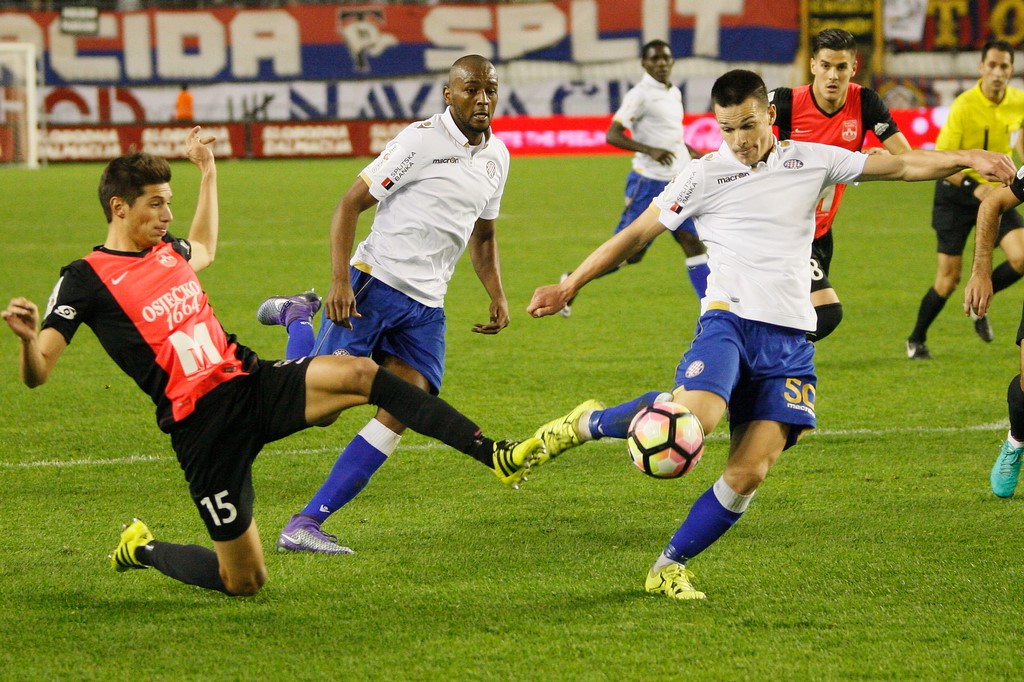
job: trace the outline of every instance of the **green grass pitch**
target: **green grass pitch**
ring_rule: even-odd
[[[709,598],[704,603],[677,603],[643,593],[644,574],[693,502],[720,474],[727,448],[724,423],[709,439],[703,463],[684,479],[658,482],[636,471],[619,441],[592,443],[539,470],[518,493],[507,490],[479,463],[412,433],[360,497],[326,524],[358,553],[340,557],[279,555],[273,552],[277,531],[316,489],[342,447],[370,415],[370,408],[351,410],[331,428],[313,429],[267,447],[255,464],[256,508],[271,580],[255,598],[232,599],[175,583],[152,571],[115,574],[105,562],[122,522],[139,515],[162,540],[209,544],[167,440],[155,427],[152,405],[103,353],[87,328],[74,340],[47,386],[30,391],[18,383],[16,338],[3,330],[0,341],[0,678],[134,680],[1018,680],[1024,678],[1020,639],[1024,603],[1020,501],[993,498],[986,478],[1006,429],[1005,387],[1020,363],[1014,336],[1020,317],[1021,284],[997,296],[992,317],[997,340],[984,345],[960,311],[960,289],[930,332],[933,362],[910,362],[902,351],[920,300],[935,275],[934,236],[928,224],[932,184],[870,183],[849,189],[838,220],[832,281],[845,305],[845,322],[817,348],[819,431],[782,456],[741,523],[690,565]],[[653,388],[670,388],[677,361],[691,339],[697,308],[676,244],[663,236],[642,264],[590,284],[575,303],[573,318],[529,319],[524,310],[535,286],[553,282],[607,237],[619,217],[627,157],[514,159],[499,226],[503,274],[514,321],[496,338],[471,334],[471,326],[487,319],[487,300],[466,258],[449,288],[448,366],[443,395],[497,437],[522,436],[588,397],[616,403]],[[267,358],[283,354],[283,331],[258,325],[253,312],[265,295],[328,288],[328,225],[331,211],[365,160],[220,162],[221,236],[217,262],[200,276],[224,326]],[[31,171],[0,168],[0,298],[26,295],[43,306],[61,267],[102,241],[106,232],[95,190],[102,166],[84,163]],[[182,163],[174,165],[176,233],[188,232],[199,173]]]

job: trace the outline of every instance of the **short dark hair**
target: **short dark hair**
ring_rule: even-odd
[[[821,49],[830,49],[836,51],[846,51],[857,52],[857,45],[855,37],[848,31],[838,28],[829,28],[823,30],[813,37],[811,43],[811,50],[812,56],[817,54]]]
[[[985,43],[981,51],[980,59],[983,62],[989,50],[994,49],[1000,51],[1009,53],[1011,62],[1013,65],[1014,57],[1014,48],[1008,41],[995,39],[988,39]]]
[[[99,198],[108,223],[113,219],[110,201],[114,196],[120,197],[130,206],[142,195],[146,185],[169,183],[171,178],[171,169],[166,159],[146,152],[138,152],[116,158],[109,163],[102,174],[99,186]]]
[[[751,97],[755,98],[766,107],[769,105],[767,88],[762,78],[752,71],[737,69],[726,73],[716,80],[711,91],[711,99],[714,105],[725,107],[739,105]]]
[[[641,58],[646,58],[648,51],[659,48],[667,48],[671,54],[671,45],[665,41],[660,39],[654,39],[643,45],[641,52]]]

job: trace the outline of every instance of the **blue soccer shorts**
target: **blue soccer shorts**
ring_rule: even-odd
[[[815,428],[816,376],[813,363],[814,347],[806,338],[805,331],[742,319],[725,310],[710,310],[700,317],[694,341],[681,360],[676,373],[676,385],[689,390],[701,390],[714,393],[727,400],[731,428],[757,420],[767,420],[795,426],[791,431],[786,447],[792,447],[803,430]]]
[[[353,267],[350,271],[351,281],[356,300],[356,308],[361,316],[351,318],[352,330],[335,324],[323,314],[319,332],[313,350],[315,355],[348,355],[371,358],[381,364],[388,355],[403,360],[426,378],[434,394],[440,391],[444,371],[445,355],[446,318],[443,308],[426,306],[366,273]]]
[[[627,177],[625,193],[625,207],[618,224],[615,229],[616,234],[626,228],[647,209],[655,198],[664,190],[669,182],[645,177],[632,170]],[[697,236],[695,225],[691,219],[687,219],[679,228]]]

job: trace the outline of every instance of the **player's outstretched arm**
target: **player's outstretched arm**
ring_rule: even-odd
[[[186,139],[186,157],[200,169],[201,175],[199,194],[195,213],[188,236],[192,249],[190,264],[194,271],[198,272],[211,264],[215,257],[219,231],[219,206],[216,179],[216,166],[213,153],[209,145],[215,140],[215,136],[200,136],[201,126],[195,126],[189,132]]]
[[[863,181],[880,180],[893,180],[918,181],[944,178],[966,168],[972,168],[989,181],[1008,183],[1012,181],[1016,170],[1009,156],[1005,154],[976,149],[968,150],[913,150],[897,155],[871,155],[866,159],[863,171],[859,179]]]
[[[626,260],[667,228],[660,223],[660,210],[653,202],[634,222],[605,242],[594,251],[560,284],[540,287],[536,289],[527,310],[532,317],[542,317],[556,313],[588,282]]]
[[[971,275],[966,287],[964,297],[964,312],[969,315],[972,310],[978,316],[986,315],[993,297],[992,274],[992,254],[996,241],[1002,214],[1008,210],[1020,205],[1021,202],[1009,187],[998,187],[986,195],[979,208],[976,225],[975,248]]]
[[[7,308],[0,314],[11,330],[21,341],[19,358],[21,379],[25,385],[31,388],[44,384],[67,344],[62,334],[54,329],[47,328],[41,332],[37,331],[39,323],[39,311],[34,303],[23,297],[18,297],[11,300]]]

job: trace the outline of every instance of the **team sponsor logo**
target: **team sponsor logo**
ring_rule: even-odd
[[[154,322],[163,317],[167,318],[169,328],[180,322],[187,316],[194,314],[199,310],[202,291],[199,281],[191,281],[175,287],[152,301],[142,309],[141,313],[144,320],[148,322]]]
[[[857,139],[859,132],[859,127],[856,120],[852,119],[844,120],[842,125],[841,136],[844,141],[851,142]]]
[[[678,214],[681,212],[682,208],[692,196],[696,188],[696,182],[691,174],[686,180],[682,188],[676,195],[672,210]]]
[[[389,160],[394,155],[401,152],[401,147],[396,142],[387,146],[384,150],[378,157],[374,163],[369,166],[368,171],[370,175],[375,175]]]
[[[493,179],[497,171],[497,167],[494,161],[489,161],[486,165],[486,173],[489,179]]]
[[[887,122],[879,122],[873,127],[873,131],[877,137],[881,137],[890,127]]]
[[[447,157],[445,158],[437,158],[432,160],[432,164],[459,164],[459,159],[455,157]]]
[[[159,264],[165,267],[171,268],[175,266],[176,262],[174,258],[171,254],[167,253],[162,253],[158,256],[157,260]]]
[[[76,309],[68,305],[62,305],[54,308],[52,312],[68,320],[73,320],[77,315]]]
[[[797,159],[787,159],[783,164],[784,167],[788,169],[797,169],[801,168],[805,165],[801,160]]]
[[[717,179],[717,184],[721,185],[724,184],[730,183],[736,180],[749,176],[751,174],[748,172],[744,172],[722,177]]]
[[[699,375],[705,370],[705,364],[700,360],[695,360],[689,364],[685,371],[684,376],[687,378],[693,378]]]
[[[385,177],[380,183],[382,187],[386,190],[390,190],[394,183],[390,177]]]

